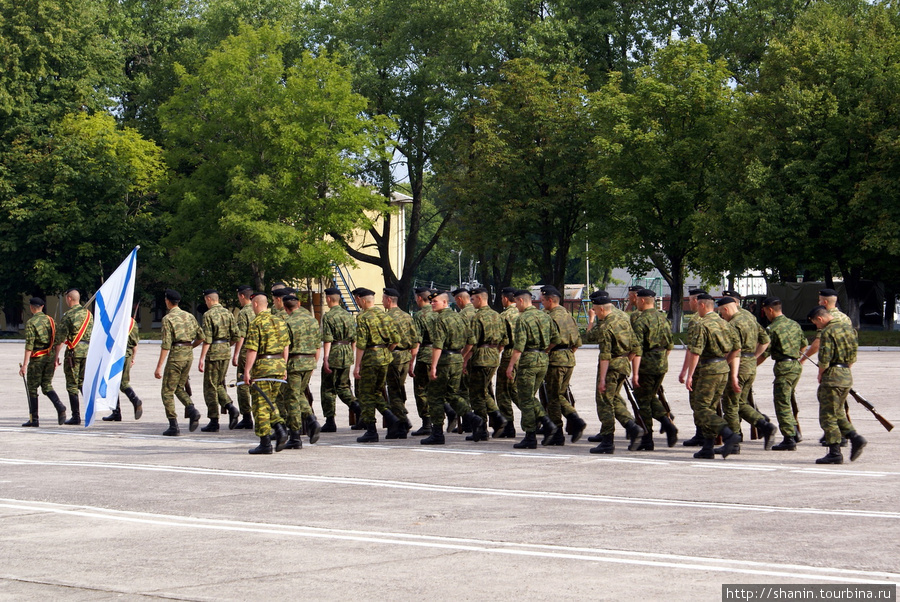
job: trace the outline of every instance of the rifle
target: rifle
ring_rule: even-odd
[[[542,381],[538,391],[539,401],[546,412],[549,404],[549,397],[546,382]]]
[[[664,388],[661,383],[657,391],[657,396],[666,413],[670,420],[674,420],[674,417],[672,413],[671,408],[667,400],[665,393]],[[665,434],[664,428],[660,424],[660,434]]]
[[[882,425],[889,432],[893,429],[893,425],[876,411],[873,405],[869,402],[861,395],[852,388],[850,388],[849,393],[856,401],[871,412],[874,416]],[[811,358],[807,357],[811,363],[819,368],[819,364]],[[848,415],[848,422],[849,420],[849,413]]]
[[[626,394],[626,396],[631,404],[634,415],[635,421],[643,429],[645,433],[650,433],[650,432],[640,413],[640,408],[635,397],[631,382],[627,376],[623,382],[623,384]]]
[[[575,406],[575,401],[571,388],[571,386],[568,386],[566,392],[565,391],[565,396],[570,405],[573,407]]]
[[[798,443],[802,441],[802,435],[801,430],[798,419],[799,410],[796,398],[795,392],[792,390],[791,399],[791,406],[793,415],[795,422],[795,429],[796,433],[795,438]]]

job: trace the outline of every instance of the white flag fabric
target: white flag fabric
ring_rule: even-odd
[[[136,246],[131,253],[101,287],[95,298],[94,321],[86,363],[82,392],[85,400],[84,424],[86,428],[93,423],[95,414],[116,409],[131,322],[137,250]]]

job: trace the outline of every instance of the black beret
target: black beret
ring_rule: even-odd
[[[612,299],[605,295],[596,295],[591,297],[591,302],[595,305],[603,305],[612,304]]]
[[[73,287],[65,291],[66,296],[67,295],[72,292],[76,292],[80,294],[80,293],[79,289]]]
[[[637,296],[640,297],[655,297],[656,293],[654,291],[650,289],[642,288],[641,290],[637,291]]]
[[[464,288],[459,288],[451,292],[454,297],[464,293],[469,294],[468,290]]]
[[[508,287],[504,287],[499,291],[503,295],[515,295],[515,294],[517,290],[516,288],[507,286]]]
[[[283,302],[284,301],[299,301],[299,300],[297,296],[293,294],[289,294],[282,297]]]
[[[819,291],[819,295],[825,297],[837,297],[838,295],[837,291],[833,289],[827,288]]]
[[[165,298],[171,302],[176,303],[180,301],[182,297],[180,293],[172,289],[166,289],[165,294]]]
[[[384,288],[383,290],[383,294],[390,297],[399,298],[400,294],[396,289],[392,288]]]
[[[689,296],[701,295],[702,294],[706,294],[708,293],[704,289],[694,288],[693,289],[689,289],[688,292]]]
[[[705,292],[702,292],[697,294],[697,299],[700,300],[713,300],[712,296]]]
[[[776,297],[766,297],[762,302],[762,307],[767,307],[782,303],[780,299]]]
[[[29,305],[37,307],[41,307],[45,306],[45,304],[44,300],[38,297],[31,297],[29,301]]]
[[[644,289],[645,288],[639,285],[628,286],[628,291],[631,292],[637,292]]]
[[[725,296],[717,300],[717,306],[721,307],[722,306],[733,303],[737,303],[735,299],[729,296]]]
[[[340,293],[339,289],[332,287],[328,288],[327,287],[324,291],[325,295],[340,295]]]
[[[742,299],[742,297],[738,292],[731,290],[724,290],[722,294],[723,294],[723,296],[731,297],[738,300]]]
[[[607,297],[609,296],[606,290],[598,290],[593,292],[589,295],[590,300],[596,297]]]
[[[359,287],[351,292],[352,296],[361,297],[375,296],[375,292],[370,289],[362,287]]]
[[[253,299],[258,296],[263,296],[267,298],[266,293],[262,292],[255,292],[250,295],[250,298]]]
[[[416,287],[413,292],[417,295],[430,295],[431,291],[431,289],[427,287]]]
[[[447,291],[434,290],[430,292],[429,296],[429,300],[432,300],[441,295],[447,294],[451,294]]]
[[[488,292],[487,288],[483,287],[476,287],[470,291],[472,295],[487,294]]]
[[[253,291],[253,287],[252,287],[248,285],[242,285],[238,286],[237,291],[238,293],[242,293],[246,291]]]
[[[204,297],[210,295],[216,294],[217,295],[219,294],[217,290],[215,289],[205,289],[202,294]]]
[[[529,299],[533,299],[532,295],[530,291],[531,290],[522,289],[518,289],[514,294],[515,298],[527,296]]]
[[[563,297],[559,291],[556,287],[551,285],[546,285],[548,286],[544,286],[540,289],[542,294],[550,296]]]
[[[274,298],[282,298],[287,295],[291,293],[290,289],[286,288],[275,289],[271,293]]]

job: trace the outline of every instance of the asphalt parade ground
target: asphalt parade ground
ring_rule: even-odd
[[[836,466],[814,464],[821,455],[815,368],[807,364],[798,391],[803,441],[794,452],[765,451],[761,441],[750,441],[748,424],[740,456],[695,461],[692,448],[668,447],[657,432],[655,452],[628,452],[619,426],[615,456],[591,455],[588,441],[529,451],[514,450],[509,438],[473,443],[448,433],[446,446],[424,447],[416,436],[371,444],[357,444],[343,404],[338,404],[338,433],[324,433],[317,444],[262,457],[246,454],[258,441],[251,431],[190,432],[181,418],[181,437],[161,437],[167,425],[154,373],[159,345],[141,343],[131,383],[144,402],[142,419],[135,422],[125,396],[122,423],[97,422],[91,427],[58,426],[50,402],[40,396],[41,428],[20,428],[28,416],[24,385],[17,372],[24,345],[10,342],[0,346],[0,600],[107,600],[120,599],[239,600],[284,599],[331,600],[481,599],[721,600],[723,584],[900,584],[900,351],[861,351],[853,369],[855,388],[899,428],[889,434],[866,409],[850,400],[851,420],[870,443],[858,461]],[[579,349],[573,389],[580,415],[589,423],[585,436],[600,430],[594,403],[597,350]],[[665,388],[683,438],[694,433],[685,389],[676,382],[684,352],[675,350]],[[761,410],[773,418],[770,361],[762,365],[753,391]],[[205,416],[201,375],[195,368],[191,378],[195,403]],[[59,368],[53,384],[65,402],[63,372]],[[311,383],[320,417],[318,370]],[[410,419],[419,427],[409,382]]]

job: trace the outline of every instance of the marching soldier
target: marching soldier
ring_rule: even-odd
[[[505,323],[498,313],[489,307],[487,288],[479,287],[471,291],[471,298],[475,313],[470,326],[474,341],[469,355],[465,360],[469,383],[469,399],[473,410],[483,421],[478,433],[473,432],[466,440],[488,440],[487,429],[489,422],[495,433],[501,431],[506,426],[506,420],[499,411],[492,390],[492,384],[495,373],[500,362],[500,354],[504,346],[509,344],[505,330]]]
[[[287,366],[287,383],[282,385],[279,395],[279,412],[286,418],[290,437],[285,449],[302,449],[302,442],[300,438],[301,426],[305,423],[310,443],[314,444],[318,441],[321,429],[306,394],[313,371],[318,363],[321,345],[318,322],[308,311],[299,304],[299,299],[291,293],[282,298],[286,314],[285,321],[290,339]]]
[[[506,344],[501,355],[497,373],[496,399],[499,411],[506,422],[502,431],[495,430],[492,436],[496,438],[516,438],[516,432],[514,424],[513,403],[517,403],[518,394],[516,388],[516,370],[514,366],[511,377],[506,376],[512,355],[516,321],[519,313],[515,303],[515,295],[516,289],[512,287],[504,287],[501,291],[500,301],[505,310],[500,315],[504,322]]]
[[[818,305],[824,307],[836,320],[850,324],[852,329],[852,322],[848,316],[836,307],[838,297],[837,290],[827,288],[819,291],[818,301]],[[816,337],[808,347],[806,351],[800,358],[801,364],[818,352],[820,344],[821,331],[817,331]]]
[[[376,409],[382,413],[388,426],[388,437],[393,438],[398,428],[406,428],[389,408],[382,393],[386,383],[388,367],[392,360],[392,352],[400,340],[400,335],[392,318],[386,313],[376,310],[374,306],[374,291],[366,288],[357,288],[352,292],[362,312],[357,316],[356,337],[356,359],[353,371],[353,377],[359,380],[359,404],[361,409],[360,420],[366,432],[356,440],[360,443],[378,442],[379,438],[375,415]]]
[[[694,288],[688,290],[689,298],[689,309],[694,312],[689,320],[686,333],[689,340],[693,328],[695,327],[699,318],[697,299],[700,294],[707,294],[706,290]],[[696,420],[696,414],[694,414],[695,428],[696,426],[695,435],[690,439],[683,441],[682,445],[690,447],[695,446],[702,446],[704,442],[704,438],[700,424]],[[679,377],[679,382],[684,385],[688,368],[688,358],[686,354]],[[693,394],[689,391],[689,398]]]
[[[432,292],[429,288],[420,287],[414,290],[416,303],[419,309],[415,314],[413,319],[419,341],[418,352],[410,374],[413,378],[415,400],[418,414],[422,421],[422,426],[417,430],[412,432],[412,436],[426,436],[432,434],[432,424],[428,412],[428,402],[427,391],[430,380],[429,375],[431,367],[433,346],[431,336],[431,331],[434,314],[429,299]]]
[[[654,451],[653,434],[653,419],[658,420],[666,435],[668,447],[673,447],[677,442],[678,431],[658,396],[658,393],[668,369],[668,357],[673,347],[673,340],[671,327],[664,313],[656,309],[654,292],[646,288],[636,292],[636,309],[632,322],[637,344],[634,351],[640,358],[637,383],[634,392],[643,422],[647,429],[637,450]]]
[[[792,401],[795,389],[802,373],[802,366],[799,359],[807,346],[807,341],[799,324],[782,313],[782,301],[774,297],[768,297],[762,301],[762,310],[769,322],[768,331],[771,342],[770,346],[757,361],[759,365],[770,355],[775,363],[774,370],[773,400],[779,427],[784,438],[782,442],[771,448],[777,451],[783,450],[794,451],[798,442],[797,424],[792,408]]]
[[[463,320],[467,328],[471,329],[476,310],[471,302],[471,294],[466,288],[460,288],[453,291],[452,294],[460,316]],[[469,396],[469,378],[468,374],[465,370],[461,379],[460,388],[460,392],[466,399],[471,404]],[[450,415],[449,407],[444,410]],[[453,420],[449,420],[449,424],[453,425]]]
[[[229,429],[234,429],[238,424],[240,412],[233,404],[227,393],[225,383],[231,351],[230,347],[237,338],[236,321],[232,313],[220,305],[218,291],[209,288],[203,294],[208,310],[203,314],[202,343],[198,369],[204,375],[203,384],[203,394],[207,409],[207,414],[210,421],[208,425],[199,429],[204,432],[219,432],[219,407],[229,415]]]
[[[629,450],[636,450],[645,432],[636,422],[619,394],[625,380],[633,372],[639,375],[640,355],[629,359],[636,345],[636,339],[627,314],[614,306],[611,299],[606,296],[595,295],[591,298],[598,321],[599,334],[598,343],[600,352],[598,369],[596,398],[598,418],[601,422],[601,431],[594,440],[599,439],[599,445],[591,449],[590,453],[613,454],[615,450],[614,436],[616,419],[623,426],[630,441]]]
[[[582,344],[578,327],[569,311],[560,304],[562,296],[557,288],[552,286],[541,287],[542,304],[549,317],[560,341],[550,349],[548,370],[545,379],[547,390],[547,412],[558,428],[552,439],[546,441],[545,445],[562,446],[565,442],[562,417],[565,416],[567,420],[566,432],[572,436],[571,441],[577,443],[587,425],[578,415],[575,409],[569,402],[566,396],[576,363],[575,352]]]
[[[37,297],[32,297],[29,302],[29,308],[32,316],[26,324],[25,331],[26,342],[24,359],[19,372],[20,376],[27,377],[26,384],[29,409],[29,420],[21,426],[26,427],[39,427],[38,404],[38,387],[49,398],[57,412],[58,425],[63,425],[66,419],[66,409],[53,389],[52,382],[56,364],[55,357],[52,352],[56,336],[54,320],[43,312],[45,302]]]
[[[644,290],[644,287],[639,285],[628,286],[628,300],[624,310],[629,316],[631,323],[633,324],[635,320],[640,313],[637,300],[639,291]]]
[[[278,283],[272,287],[272,297],[273,305],[270,311],[272,315],[284,319],[288,315],[284,307],[283,298],[288,295],[294,292],[292,289],[280,283]]]
[[[763,354],[768,347],[770,340],[768,335],[753,314],[741,308],[732,294],[719,299],[717,303],[720,316],[727,321],[737,335],[740,346],[738,381],[741,389],[739,393],[732,388],[726,387],[723,399],[723,415],[732,431],[740,435],[741,428],[740,424],[741,418],[755,425],[764,438],[764,449],[769,450],[772,444],[772,439],[778,428],[773,424],[749,402],[749,395],[756,377],[757,358]],[[740,454],[740,442],[734,446],[732,453]],[[726,291],[726,295],[732,292]]]
[[[288,349],[290,341],[287,326],[283,319],[274,316],[268,308],[268,299],[265,293],[256,292],[251,297],[252,305],[255,316],[248,329],[244,345],[247,349],[245,379],[251,389],[252,407],[255,424],[255,433],[260,439],[259,445],[249,450],[249,455],[273,454],[272,435],[277,440],[273,450],[280,453],[288,443],[288,434],[284,424],[284,420],[274,402],[286,376]]]
[[[696,421],[702,429],[704,440],[702,447],[693,457],[700,459],[711,459],[715,457],[714,445],[716,436],[720,434],[724,442],[720,452],[724,458],[731,454],[733,449],[739,442],[739,437],[715,411],[729,380],[735,391],[741,391],[738,379],[740,344],[736,333],[713,309],[715,304],[711,296],[704,293],[697,296],[698,317],[695,326],[690,329],[687,353],[685,383],[690,395],[691,405]]]
[[[387,389],[390,402],[390,409],[403,423],[402,428],[396,429],[395,433],[389,433],[388,438],[398,438],[405,439],[412,425],[407,416],[408,412],[406,406],[406,381],[419,350],[419,336],[413,318],[407,313],[398,307],[399,293],[396,289],[384,287],[382,301],[386,312],[394,321],[400,335],[400,341],[392,352],[392,360],[387,373]]]
[[[161,395],[170,427],[161,434],[168,436],[179,436],[179,431],[173,397],[177,396],[185,407],[185,417],[189,419],[189,429],[192,433],[198,426],[201,417],[185,387],[193,360],[193,348],[200,344],[203,335],[195,317],[177,306],[181,299],[180,293],[169,288],[165,292],[165,301],[167,312],[162,321],[162,343],[157,367],[154,374],[155,378],[163,380]]]
[[[512,447],[519,449],[537,449],[536,432],[540,423],[545,442],[552,440],[557,430],[557,426],[545,413],[536,395],[548,369],[549,361],[547,354],[550,347],[561,342],[558,334],[553,331],[550,317],[533,306],[531,292],[523,289],[515,292],[515,301],[519,315],[516,321],[516,328],[512,345],[512,352],[505,376],[511,380],[515,378],[517,394],[516,403],[521,413],[521,426],[525,434],[524,438]]]
[[[139,330],[134,318],[131,319],[128,338],[126,346],[126,351],[120,387],[120,391],[126,395],[132,404],[134,409],[134,419],[137,420],[141,418],[142,414],[142,402],[130,385],[130,372],[136,357],[139,338]],[[110,415],[102,418],[103,421],[121,421],[121,417],[120,400],[117,399],[117,405]]]
[[[360,425],[360,407],[350,386],[350,373],[352,369],[355,352],[356,322],[353,316],[340,305],[341,298],[340,291],[336,288],[328,288],[324,291],[326,304],[329,309],[322,317],[323,364],[321,378],[321,400],[325,423],[322,427],[322,432],[336,432],[335,413],[335,401],[338,396],[356,416],[356,424]]]
[[[66,345],[64,372],[66,380],[66,386],[71,408],[71,418],[64,423],[68,425],[81,425],[81,420],[79,402],[79,392],[83,384],[85,366],[91,333],[92,319],[91,313],[80,304],[80,292],[73,288],[65,292],[65,301],[69,309],[63,316],[56,333],[56,350],[55,361],[59,366],[59,354],[62,347]]]
[[[809,312],[808,319],[815,324],[820,333],[818,356],[818,386],[817,395],[820,406],[820,424],[823,429],[825,442],[829,450],[825,456],[816,460],[816,464],[843,464],[843,458],[840,447],[842,437],[848,439],[851,445],[850,460],[855,461],[859,457],[867,443],[866,439],[857,433],[855,428],[845,413],[845,400],[853,383],[851,367],[856,361],[858,344],[856,333],[851,324],[838,318],[825,306],[819,305]]]
[[[242,383],[245,379],[246,351],[243,346],[249,326],[255,317],[251,301],[253,290],[249,285],[243,285],[237,288],[237,296],[241,308],[236,318],[236,330],[237,338],[232,359],[232,364],[237,367],[237,380]],[[251,397],[249,385],[244,384],[237,387],[238,404],[242,419],[235,427],[235,429],[253,429],[253,421],[251,409]]]

